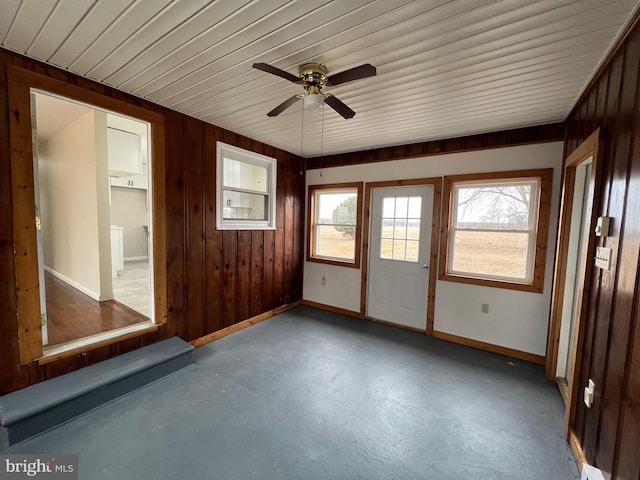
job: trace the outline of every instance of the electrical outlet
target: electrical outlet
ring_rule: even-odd
[[[481,306],[481,313],[486,314],[490,313],[489,312],[489,304],[485,303],[482,303]]]
[[[322,276],[321,278],[321,282],[322,286],[326,286],[327,282],[326,276]]]

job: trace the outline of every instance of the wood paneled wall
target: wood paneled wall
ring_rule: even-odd
[[[544,125],[533,126],[495,132],[402,145],[374,149],[312,158],[306,160],[307,169],[313,169],[396,160],[446,154],[539,143],[562,141],[564,137],[564,122]]]
[[[282,150],[169,110],[113,89],[13,53],[0,49],[0,395],[175,335],[191,340],[300,299],[302,294],[303,245],[305,181],[301,158]],[[165,119],[166,220],[167,238],[167,323],[156,332],[101,348],[87,353],[41,366],[20,367],[18,359],[15,280],[11,209],[21,207],[14,205],[11,196],[11,173],[7,79],[7,64],[13,64],[162,114]],[[215,222],[216,164],[216,140],[278,158],[277,193],[277,231],[217,231]]]
[[[579,400],[574,430],[588,460],[615,479],[640,480],[640,318],[639,304],[640,204],[640,29],[637,15],[636,20],[617,49],[584,94],[568,118],[565,148],[565,158],[599,126],[604,136],[603,187],[599,193],[601,201],[599,215],[612,217],[610,237],[597,239],[597,245],[613,248],[613,265],[610,271],[595,269],[592,277],[579,386],[586,386],[590,377],[596,383],[596,398],[593,407],[589,409]]]

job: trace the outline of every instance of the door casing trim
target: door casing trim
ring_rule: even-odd
[[[152,212],[153,237],[154,289],[155,324],[164,324],[167,320],[166,291],[166,243],[164,115],[116,98],[13,65],[7,65],[7,80],[9,96],[9,132],[10,136],[13,214],[13,227],[16,294],[17,311],[19,364],[26,365],[43,356],[43,349],[41,333],[38,269],[36,252],[35,213],[31,135],[30,100],[31,89],[35,89],[126,115],[151,124],[151,144],[153,165],[151,183],[153,207]]]

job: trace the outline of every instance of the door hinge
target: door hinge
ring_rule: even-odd
[[[42,313],[44,314],[41,314],[41,326],[46,326],[47,322],[46,317],[46,313]]]
[[[36,216],[35,218],[35,222],[36,230],[39,231],[41,230],[41,218],[40,216]]]

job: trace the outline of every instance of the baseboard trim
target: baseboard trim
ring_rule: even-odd
[[[302,300],[302,304],[308,306],[331,312],[336,313],[355,318],[361,319],[362,317],[360,313],[354,311],[320,303],[308,300]]]
[[[66,276],[58,272],[47,266],[44,266],[44,270],[48,273],[67,284],[75,289],[97,301],[102,301],[99,294],[82,285]]]
[[[126,262],[147,260],[150,258],[147,256],[134,256],[130,257],[124,257],[124,262]]]
[[[522,351],[467,338],[447,333],[437,331],[433,331],[432,335],[434,338],[443,340],[498,354],[527,361],[538,364],[545,365],[545,358],[546,357]]]
[[[571,428],[568,435],[568,440],[579,472],[583,471],[582,470],[583,464],[588,464],[587,460],[579,440],[574,432]]]
[[[415,327],[408,326],[371,317],[366,317],[366,320],[388,326],[401,329],[415,333],[426,335],[426,329],[422,329]]]
[[[566,405],[567,404],[569,400],[569,396],[567,380],[565,378],[557,377],[556,380],[557,385],[562,397],[565,404]]]
[[[263,313],[230,326],[204,336],[198,338],[190,342],[193,346],[197,348],[207,344],[213,341],[253,325],[262,321],[280,314],[292,309],[302,304],[302,300],[298,300],[289,304],[284,305],[275,309]]]

